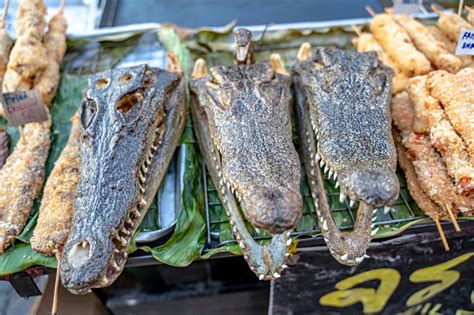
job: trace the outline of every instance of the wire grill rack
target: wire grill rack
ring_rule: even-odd
[[[63,63],[63,73],[76,75],[85,77],[95,73],[114,68],[133,66],[146,63],[154,67],[166,67],[166,51],[161,44],[156,32],[150,31],[130,38],[125,42],[108,41],[99,43],[92,41],[68,50]],[[205,192],[205,215],[207,230],[205,251],[236,242],[231,233],[229,222],[210,177],[202,161],[202,173]],[[376,225],[387,227],[406,223],[422,217],[417,215],[420,211],[409,194],[403,176],[399,176],[401,187],[400,196],[393,206],[395,212],[384,213],[384,209],[378,209]],[[304,201],[304,209],[302,218],[292,235],[300,238],[300,246],[304,246],[306,240],[318,237],[320,231],[312,197],[303,172],[302,173],[302,193]],[[339,228],[343,230],[349,230],[353,228],[355,221],[357,205],[351,208],[346,200],[342,205],[339,201],[339,189],[333,187],[335,183],[325,177],[325,186],[329,203],[332,207],[333,215]],[[256,231],[249,223],[247,227],[256,240],[270,239],[270,235],[264,231]]]

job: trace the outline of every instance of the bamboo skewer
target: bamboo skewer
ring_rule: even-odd
[[[461,232],[460,226],[459,225],[456,219],[456,218],[453,213],[450,205],[445,205],[445,209],[446,208],[450,218],[455,228],[456,232]]]
[[[60,281],[60,271],[59,264],[61,256],[61,254],[59,251],[56,253],[57,265],[56,276],[55,281],[54,292],[53,299],[51,315],[55,315],[57,314],[58,302],[59,295]]]
[[[433,218],[433,219],[435,223],[439,233],[441,237],[441,238],[445,251],[449,251],[450,249],[447,241],[443,230],[442,228],[438,217]]]
[[[439,15],[441,15],[443,12],[433,4],[431,6],[432,11]]]
[[[59,11],[64,11],[65,4],[65,0],[61,0],[60,5]]]
[[[6,0],[4,5],[3,12],[1,18],[0,26],[1,28],[5,28],[5,22],[7,15],[7,14],[9,7],[10,0]]]
[[[373,17],[377,14],[376,13],[371,6],[367,5],[366,4],[365,8],[367,11],[371,16],[372,17]]]
[[[460,0],[459,3],[458,8],[458,12],[456,13],[460,16],[461,16],[464,5],[464,0]]]
[[[355,25],[351,25],[352,30],[356,33],[357,36],[361,36],[362,34],[361,30],[356,26]]]

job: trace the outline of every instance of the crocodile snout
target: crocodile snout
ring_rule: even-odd
[[[299,221],[301,214],[302,202],[302,198],[299,192],[283,187],[261,187],[242,199],[242,206],[247,217],[256,228],[260,228],[268,230],[271,234],[281,233],[285,231],[293,229]]]
[[[390,204],[398,197],[399,191],[399,185],[397,177],[393,172],[385,171],[362,170],[353,172],[350,177],[350,186],[355,198],[364,201],[365,203],[374,207],[378,207]]]

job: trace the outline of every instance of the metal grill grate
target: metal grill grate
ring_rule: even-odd
[[[229,230],[229,223],[218,197],[210,176],[204,163],[202,163],[204,187],[206,191],[205,199],[206,205],[205,209],[206,213],[207,233],[207,250],[219,247],[236,242],[230,234],[221,235],[223,231]],[[399,169],[398,171],[400,182],[400,196],[392,206],[392,211],[385,213],[383,207],[378,209],[375,225],[388,228],[397,224],[404,224],[423,217],[416,214],[421,212],[416,204],[408,192],[406,183]],[[306,241],[319,236],[321,232],[318,225],[318,221],[309,187],[306,182],[305,176],[302,177],[302,192],[304,203],[304,207],[302,219],[297,227],[290,235],[300,238],[299,246],[304,247]],[[336,224],[341,230],[351,230],[354,226],[358,203],[351,208],[347,199],[342,205],[339,201],[339,188],[335,188],[335,182],[324,176],[324,183],[327,198],[329,203],[336,206],[332,208],[333,217],[335,218]],[[261,231],[257,231],[249,224],[247,224],[250,234],[257,240],[266,240],[272,238],[269,234]]]

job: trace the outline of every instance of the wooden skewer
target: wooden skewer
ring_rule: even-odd
[[[6,0],[4,6],[2,15],[1,20],[1,28],[5,28],[5,23],[7,15],[7,14],[9,7],[10,0]]]
[[[464,0],[460,0],[459,2],[458,9],[458,13],[457,13],[460,17],[461,15],[463,10],[464,4]]]
[[[54,291],[52,309],[51,314],[54,315],[58,314],[57,313],[58,303],[59,294],[60,282],[60,270],[59,266],[61,254],[59,251],[56,253],[57,265],[56,275],[55,282]]]
[[[358,35],[356,36],[361,36],[362,34],[361,30],[356,26],[355,25],[351,25],[352,30]]]
[[[60,8],[59,11],[64,11],[65,4],[65,0],[61,0],[60,4]]]
[[[437,217],[433,218],[433,219],[437,227],[439,233],[441,237],[441,238],[445,251],[449,251],[450,249],[447,241],[443,230],[439,221],[439,218]]]
[[[371,6],[367,5],[366,4],[365,8],[369,14],[373,17],[377,14],[376,13],[372,8]]]
[[[440,9],[433,4],[432,3],[431,8],[432,10],[439,15],[442,15],[443,13]]]
[[[455,228],[456,232],[461,232],[460,226],[459,225],[453,213],[450,205],[446,204],[445,207],[446,208],[450,218]]]

